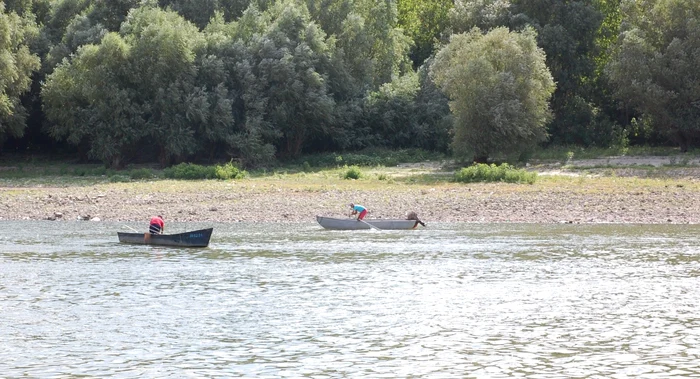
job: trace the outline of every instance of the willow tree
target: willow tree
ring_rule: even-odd
[[[616,97],[641,112],[645,121],[679,145],[682,151],[700,144],[700,76],[697,71],[700,66],[700,2],[684,0],[628,1],[622,3],[624,23],[621,28],[621,34],[607,70],[613,84]]]
[[[32,37],[37,34],[37,29],[32,18],[19,16],[16,12],[6,12],[4,3],[0,1],[0,146],[7,136],[22,136],[26,125],[27,112],[21,102],[21,95],[29,90],[32,73],[39,68],[40,63],[38,57],[30,52],[28,45]]]
[[[437,54],[431,72],[436,83],[450,99],[450,109],[454,116],[454,137],[451,145],[456,155],[463,158],[471,157],[478,162],[484,162],[495,155],[502,156],[525,152],[547,138],[546,125],[551,116],[548,102],[555,88],[552,77],[545,64],[545,54],[537,47],[535,32],[529,28],[521,32],[510,32],[505,28],[497,28],[484,35],[476,28],[467,33],[453,35],[449,43]]]
[[[49,122],[49,134],[57,140],[64,140],[86,151],[88,157],[100,160],[113,167],[121,167],[137,147],[137,143],[144,135],[142,112],[140,106],[132,101],[135,91],[128,87],[130,47],[117,33],[109,33],[99,45],[87,45],[80,47],[75,57],[71,60],[64,60],[47,78],[42,89],[42,96],[45,113]]]
[[[219,62],[213,57],[203,57],[205,39],[195,26],[174,12],[148,6],[132,10],[119,33],[109,33],[98,44],[83,45],[72,59],[64,61],[46,80],[43,91],[44,109],[51,124],[50,128],[52,137],[89,148],[89,155],[115,167],[122,166],[138,154],[157,156],[162,165],[183,160],[192,155],[210,148],[209,144],[225,138],[226,131],[232,124],[231,106],[227,89],[220,85]]]
[[[266,12],[269,18],[269,24],[265,25],[263,32],[252,37],[247,45],[248,55],[240,68],[246,68],[248,75],[241,80],[244,84],[244,96],[249,104],[246,117],[260,120],[273,128],[277,136],[274,141],[279,153],[285,156],[294,157],[300,154],[311,138],[324,132],[327,125],[332,124],[334,101],[329,91],[327,74],[329,69],[330,54],[325,34],[316,23],[312,22],[305,6],[297,4],[293,1],[284,1],[276,4]],[[266,104],[262,108],[256,104]]]

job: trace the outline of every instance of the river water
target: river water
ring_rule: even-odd
[[[700,226],[594,225],[433,224],[420,231],[326,231],[316,224],[168,224],[169,233],[214,226],[210,248],[181,249],[117,244],[116,232],[146,226],[120,223],[0,221],[0,377],[107,377],[386,378],[659,378],[700,377]]]

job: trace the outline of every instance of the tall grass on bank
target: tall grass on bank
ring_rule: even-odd
[[[492,164],[476,164],[472,166],[465,167],[455,173],[454,180],[458,182],[470,183],[473,182],[498,182],[519,183],[534,184],[537,178],[537,173],[519,169],[505,163],[499,166]]]

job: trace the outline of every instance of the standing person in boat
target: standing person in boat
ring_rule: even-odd
[[[368,212],[366,208],[361,205],[357,205],[351,202],[350,207],[352,211],[351,215],[355,215],[358,214],[357,221],[362,221]]]
[[[162,216],[158,215],[151,218],[149,228],[149,233],[152,234],[163,234],[164,230],[164,221]]]

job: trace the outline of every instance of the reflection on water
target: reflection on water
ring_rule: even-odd
[[[0,374],[10,377],[258,377],[477,378],[626,377],[664,378],[700,375],[700,285],[699,226],[624,226],[431,224],[428,229],[412,231],[327,231],[314,224],[216,224],[209,249],[177,249],[117,244],[116,231],[126,229],[122,224],[75,222],[0,222]],[[172,233],[197,228],[207,225],[172,225]]]

